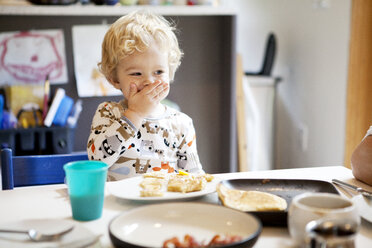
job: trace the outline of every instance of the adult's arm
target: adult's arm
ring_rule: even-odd
[[[363,182],[372,186],[372,135],[367,135],[357,147],[354,151],[351,158],[351,162],[352,172],[355,178]]]

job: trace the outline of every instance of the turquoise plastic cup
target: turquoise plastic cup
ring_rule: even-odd
[[[64,165],[64,169],[66,174],[66,182],[68,187],[73,219],[81,221],[88,221],[101,218],[104,200],[104,191],[107,174],[108,165],[104,162],[98,161],[82,160],[84,161],[78,161],[70,162]]]

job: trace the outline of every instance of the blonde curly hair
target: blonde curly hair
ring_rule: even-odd
[[[177,38],[174,32],[175,28],[164,17],[145,11],[136,11],[120,18],[111,25],[104,38],[102,45],[102,56],[101,60],[98,64],[99,69],[109,81],[117,81],[116,70],[117,66],[122,59],[136,51],[141,52],[145,51],[150,46],[151,42],[155,40],[159,44],[162,49],[166,49],[168,52],[169,70],[169,76],[172,81],[176,71],[180,64],[183,54],[179,47]]]

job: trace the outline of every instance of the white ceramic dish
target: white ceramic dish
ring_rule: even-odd
[[[186,234],[192,235],[198,242],[205,241],[210,241],[214,235],[218,234],[223,235],[238,235],[243,238],[241,242],[231,245],[227,245],[222,247],[252,247],[256,241],[261,232],[262,227],[260,221],[252,215],[236,210],[217,205],[202,203],[182,202],[177,203],[162,203],[147,205],[127,211],[118,216],[111,221],[109,227],[109,231],[110,237],[115,247],[131,247],[140,248],[149,247],[153,248],[158,247],[162,247],[164,241],[177,236],[181,241]]]
[[[107,185],[108,191],[113,195],[119,198],[128,200],[143,201],[160,201],[179,200],[190,199],[199,197],[215,192],[217,184],[222,180],[215,178],[210,182],[208,182],[204,190],[200,191],[187,193],[171,192],[164,192],[164,195],[161,197],[141,197],[140,194],[141,187],[139,185],[142,181],[144,177],[138,176],[140,177],[134,177],[114,182]]]
[[[79,223],[63,219],[31,219],[27,220],[17,221],[6,223],[1,223],[0,227],[4,229],[23,230],[27,230],[32,228],[46,234],[55,233],[73,226],[74,228],[57,240],[45,242],[33,242],[26,234],[6,233],[0,233],[0,247],[15,248],[21,247],[28,248],[43,248],[50,247],[73,248],[87,247],[96,243],[99,242],[99,238]]]

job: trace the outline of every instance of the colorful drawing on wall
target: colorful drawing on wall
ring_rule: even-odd
[[[56,29],[51,30],[37,30],[17,32],[6,32],[0,33],[0,85],[29,84],[42,83],[49,74],[49,79],[52,84],[56,84],[67,83],[67,73],[65,49],[64,38],[64,34],[62,30]]]
[[[101,58],[101,45],[105,34],[108,28],[108,25],[78,25],[72,27],[74,60],[75,70],[75,76],[77,83],[78,96],[82,97],[107,96],[121,95],[121,92],[113,87],[100,72],[97,65]]]

